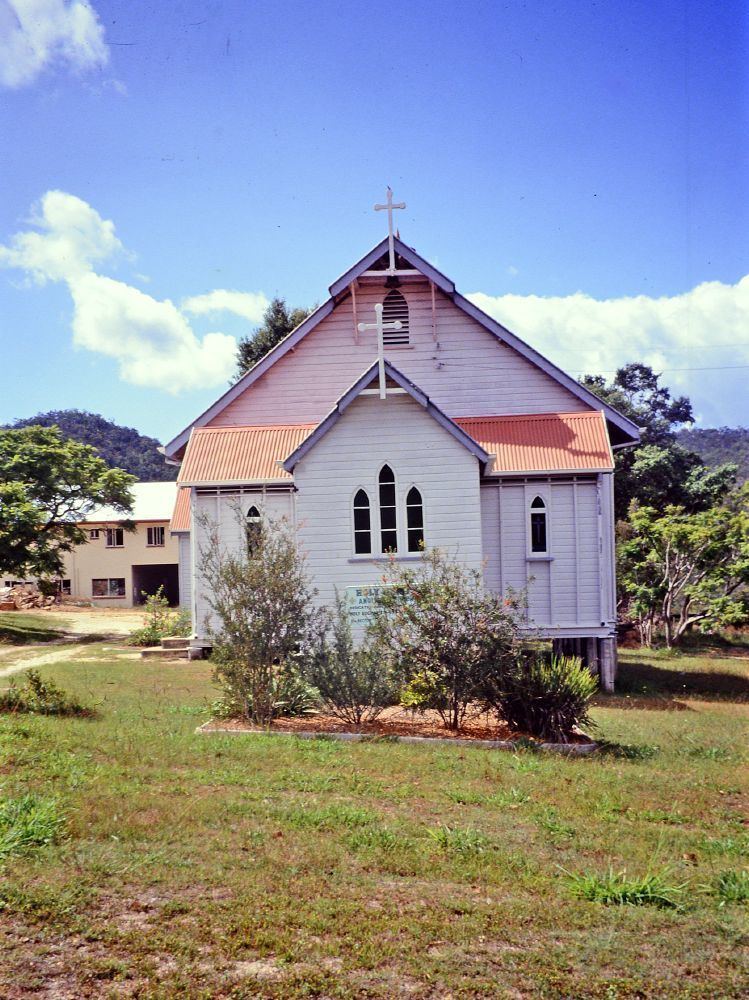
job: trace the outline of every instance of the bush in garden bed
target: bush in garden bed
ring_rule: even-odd
[[[156,593],[146,597],[144,613],[144,622],[142,627],[132,633],[127,640],[130,645],[145,647],[158,645],[163,638],[179,636],[186,637],[190,635],[191,627],[191,621],[189,612],[182,610],[172,610],[164,593],[163,585],[158,588]]]

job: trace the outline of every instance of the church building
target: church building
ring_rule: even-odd
[[[614,551],[613,452],[638,442],[638,428],[459,293],[451,281],[393,233],[391,192],[387,196],[389,235],[330,285],[328,299],[213,404],[165,447],[166,460],[180,464],[178,496],[171,527],[180,542],[180,592],[192,610],[195,644],[200,646],[209,610],[199,568],[202,514],[219,527],[224,546],[243,546],[247,539],[236,517],[237,503],[250,526],[263,516],[284,517],[293,525],[320,603],[332,606],[336,589],[346,596],[356,626],[363,627],[386,560],[415,562],[436,546],[481,572],[488,590],[526,592],[528,631],[581,652],[609,690],[614,686],[616,605]]]

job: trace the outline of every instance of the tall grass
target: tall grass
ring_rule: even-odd
[[[64,828],[65,818],[55,799],[42,798],[30,793],[19,797],[0,800],[0,865],[11,856],[31,853],[35,850],[57,841],[60,837]]]
[[[626,871],[617,871],[610,867],[606,873],[576,873],[565,872],[572,893],[579,898],[607,905],[648,905],[664,908],[681,909],[685,883],[677,884],[670,880],[670,870],[665,868],[657,872],[649,872],[642,876],[633,878],[628,877]]]

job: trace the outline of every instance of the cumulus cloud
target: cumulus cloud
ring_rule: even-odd
[[[78,72],[106,65],[110,54],[104,40],[104,30],[90,4],[83,0],[0,0],[0,83],[7,87],[18,88],[33,82],[46,67],[62,64]]]
[[[131,383],[177,393],[184,390],[206,388],[225,383],[235,368],[236,338],[218,331],[197,336],[183,310],[168,299],[160,300],[124,282],[99,273],[99,265],[125,255],[125,249],[116,234],[114,224],[81,199],[59,190],[46,193],[32,216],[33,229],[16,233],[5,247],[0,244],[0,266],[20,269],[34,282],[65,281],[73,301],[73,342],[77,346],[117,360],[121,377]],[[197,301],[229,302],[244,316],[253,303],[253,320],[262,315],[261,303],[268,303],[263,294],[219,291],[196,297]],[[193,311],[212,312],[217,306]]]
[[[598,300],[580,292],[564,297],[523,296],[512,294],[492,296],[479,292],[467,296],[476,305],[570,373],[607,373],[628,362],[638,360],[669,372],[667,382],[684,387],[690,384],[689,372],[678,370],[719,364],[709,355],[716,345],[731,345],[734,365],[749,364],[749,274],[733,285],[715,281],[701,284],[683,294],[657,298],[638,296]]]
[[[264,294],[243,292],[223,289],[217,289],[207,293],[191,297],[182,302],[182,309],[195,315],[215,315],[222,312],[227,312],[237,315],[254,323],[261,322],[264,314],[270,303]]]

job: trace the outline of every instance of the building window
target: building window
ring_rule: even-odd
[[[424,549],[424,533],[423,506],[421,494],[417,487],[412,487],[408,492],[406,499],[407,539],[409,552],[418,552]]]
[[[95,598],[110,598],[125,597],[126,595],[124,578],[92,579],[92,596]]]
[[[545,502],[540,496],[536,496],[531,504],[530,513],[531,552],[535,554],[547,554],[547,514]]]
[[[248,511],[246,518],[246,539],[248,556],[253,557],[256,553],[260,544],[262,528],[262,519],[258,508],[253,505]]]
[[[164,546],[165,542],[165,530],[163,526],[153,526],[147,528],[147,545],[154,547]]]
[[[395,476],[389,465],[383,465],[379,475],[379,502],[381,549],[382,553],[397,552],[397,528]]]
[[[90,529],[89,532],[89,540],[98,540],[100,535],[100,529]]]
[[[371,516],[369,496],[363,489],[359,489],[355,495],[353,505],[354,535],[354,554],[370,554],[372,550],[371,533]]]
[[[124,547],[124,530],[121,528],[106,528],[106,547]]]
[[[407,302],[401,291],[393,289],[384,297],[383,308],[383,323],[391,323],[395,321],[400,321],[402,327],[398,330],[383,331],[383,341],[386,346],[404,346],[409,344],[409,311]]]
[[[61,579],[59,582],[59,591],[61,595],[70,596],[71,592],[71,579]]]

